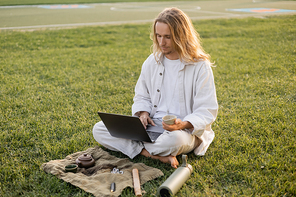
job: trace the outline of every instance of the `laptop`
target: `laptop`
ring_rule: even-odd
[[[156,126],[148,125],[146,130],[138,116],[130,116],[115,114],[99,112],[98,113],[101,119],[105,125],[111,136],[121,138],[129,139],[137,141],[151,142],[155,142],[156,139],[163,133],[164,129],[160,126]]]

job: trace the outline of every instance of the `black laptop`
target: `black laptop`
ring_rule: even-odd
[[[153,142],[163,133],[164,129],[160,126],[156,126],[148,125],[146,130],[138,116],[130,116],[115,114],[99,112],[98,113],[101,119],[105,125],[110,134],[114,137],[129,139],[138,141]]]

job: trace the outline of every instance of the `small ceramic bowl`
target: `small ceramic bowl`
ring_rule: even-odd
[[[70,164],[70,165],[65,166],[65,171],[67,172],[71,172],[76,173],[77,171],[78,165],[74,164]]]
[[[167,125],[171,125],[174,124],[177,117],[174,115],[167,115],[162,118],[164,123],[169,124]]]

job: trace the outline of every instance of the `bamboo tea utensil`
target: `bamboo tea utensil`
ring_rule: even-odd
[[[137,197],[142,197],[142,194],[140,186],[140,182],[138,169],[134,168],[132,171],[133,178],[133,182],[135,194]]]

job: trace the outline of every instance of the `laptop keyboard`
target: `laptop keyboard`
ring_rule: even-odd
[[[150,139],[155,140],[163,133],[151,132],[147,131],[148,135],[149,135]]]

